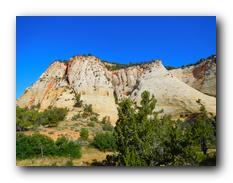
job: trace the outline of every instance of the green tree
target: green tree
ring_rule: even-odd
[[[156,123],[152,122],[152,119],[155,120],[157,119],[157,113],[154,113],[153,110],[155,106],[156,101],[153,96],[151,99],[148,92],[143,92],[142,95],[141,106],[135,106],[130,99],[126,99],[121,102],[118,109],[119,118],[116,125],[115,130],[116,139],[121,162],[120,163],[127,166],[146,166],[152,157],[150,157],[154,152],[154,143],[156,143],[155,138]],[[154,116],[148,116],[152,114]]]
[[[193,137],[194,143],[198,144],[200,146],[200,150],[206,155],[208,150],[208,147],[211,146],[215,146],[216,142],[216,125],[216,121],[206,110],[204,106],[199,99],[197,102],[200,106],[200,113],[198,113],[193,121],[192,121],[193,123],[190,128],[191,128],[191,132]]]
[[[195,117],[195,122],[190,123],[189,121],[174,121],[167,115],[159,116],[159,114],[163,111],[155,112],[156,101],[154,96],[150,96],[149,92],[145,91],[141,94],[141,100],[140,105],[134,104],[130,99],[126,99],[119,103],[118,112],[119,118],[116,124],[114,135],[116,136],[117,149],[119,153],[117,159],[118,165],[131,166],[180,166],[199,165],[205,158],[207,139],[210,139],[213,133],[209,120],[203,105],[199,115],[196,119]],[[197,147],[197,142],[201,142],[201,151]],[[204,140],[205,145],[202,144]]]
[[[27,136],[22,133],[17,133],[16,136],[16,157],[20,159],[24,159],[36,157],[42,157],[51,155],[55,155],[56,151],[57,151],[56,147],[52,139],[46,136],[39,134],[34,134],[31,136]]]
[[[72,141],[63,136],[54,141],[50,138],[44,135],[38,134],[34,134],[31,136],[24,135],[23,133],[18,132],[16,135],[16,158],[19,159],[27,159],[40,157],[41,158],[51,156],[59,156],[63,157],[80,158],[81,156],[81,149],[79,143],[75,141]]]

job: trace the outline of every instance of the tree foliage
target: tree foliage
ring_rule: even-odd
[[[149,64],[155,61],[157,61],[153,59],[153,60],[146,61],[136,62],[130,62],[127,64],[121,64],[114,62],[110,62],[105,60],[101,60],[103,61],[101,62],[110,63],[105,65],[107,69],[112,71],[116,70],[123,69],[134,66],[139,66],[145,64]]]
[[[38,134],[34,134],[31,136],[24,135],[23,133],[18,132],[16,135],[16,155],[17,159],[25,159],[38,157],[57,156],[79,158],[81,157],[81,150],[80,146],[77,142],[71,141],[65,137],[61,137],[54,141],[50,138],[44,135]]]
[[[16,127],[17,131],[22,131],[36,127],[40,125],[49,126],[49,127],[56,126],[57,126],[58,122],[64,120],[65,117],[68,111],[66,110],[68,109],[60,108],[49,108],[42,112],[39,112],[37,108],[25,109],[27,108],[21,108],[17,106],[16,109]]]
[[[196,102],[200,104],[200,113],[195,116],[195,120],[190,120],[191,123],[190,128],[192,136],[192,138],[195,143],[200,145],[200,149],[206,156],[208,148],[216,144],[216,119],[212,117],[214,116],[209,116],[203,104],[202,105],[200,100],[199,100]]]
[[[151,97],[148,91],[142,92],[140,105],[134,104],[130,99],[126,99],[121,102],[118,109],[119,118],[116,125],[114,134],[116,138],[117,148],[119,153],[117,159],[117,164],[127,166],[179,166],[200,165],[208,156],[206,152],[209,146],[216,146],[213,140],[214,136],[213,129],[211,122],[212,118],[210,118],[205,110],[203,105],[201,105],[201,109],[199,114],[197,114],[196,119],[184,121],[173,121],[170,117],[165,115],[161,117],[158,115],[163,111],[155,112],[156,101],[153,95]]]
[[[104,125],[103,123],[102,129],[105,131],[113,131],[114,129],[114,127],[110,124],[112,123],[105,123]]]
[[[42,112],[41,116],[40,121],[42,125],[48,125],[50,127],[57,126],[58,122],[64,120],[66,115],[68,111],[67,109],[61,108],[50,108],[52,109],[47,109],[43,112]]]
[[[40,117],[40,115],[38,111],[33,109],[30,110],[28,109],[21,108],[17,106],[16,109],[16,129],[19,131],[25,130],[30,128],[34,126],[36,123],[36,122]]]
[[[81,156],[81,149],[79,143],[75,141],[72,141],[67,138],[63,136],[61,137],[60,137],[56,140],[55,144],[58,150],[56,153],[56,155],[61,156],[68,156],[74,158],[80,158]]]
[[[106,131],[108,132],[105,132],[97,133],[93,140],[92,145],[97,148],[101,150],[102,151],[110,150],[111,151],[116,150],[116,141],[115,137],[114,137],[112,132]]]
[[[87,128],[81,128],[80,133],[80,138],[84,140],[87,140],[89,136],[89,132]]]

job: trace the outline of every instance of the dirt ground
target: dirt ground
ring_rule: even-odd
[[[65,136],[72,140],[78,140],[80,136],[79,133],[81,128],[87,128],[89,132],[89,139],[92,140],[97,131],[102,131],[101,124],[97,123],[96,122],[94,127],[92,127],[88,126],[88,122],[86,121],[79,120],[75,121],[70,120],[66,120],[61,122],[60,122],[57,127],[52,127],[48,128],[44,127],[40,127],[39,129],[33,131],[33,130],[26,131],[23,133],[27,135],[31,135],[34,133],[39,133],[47,136],[55,140],[60,137],[63,136]]]

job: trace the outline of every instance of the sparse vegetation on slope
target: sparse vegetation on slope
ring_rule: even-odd
[[[113,131],[114,129],[114,127],[109,123],[105,123],[105,125],[104,123],[102,127],[104,131]]]
[[[63,121],[68,111],[67,109],[61,108],[49,108],[42,112],[39,112],[37,108],[28,109],[22,108],[21,108],[17,106],[16,109],[16,130],[18,131],[22,131],[30,129],[35,128],[41,125],[50,127],[55,126],[57,126],[58,122]]]
[[[81,94],[76,94],[75,97],[76,102],[75,103],[74,107],[82,107],[83,101],[81,99]]]
[[[176,67],[170,66],[166,66],[164,67],[168,70],[172,70],[177,68]]]
[[[181,68],[183,68],[197,65],[201,63],[206,61],[211,60],[216,63],[216,55],[212,55],[206,58],[202,58],[200,59],[196,62],[192,64],[182,65]]]
[[[80,158],[81,154],[80,145],[76,142],[68,140],[66,137],[61,137],[54,141],[50,138],[44,135],[38,134],[34,134],[31,136],[27,136],[20,132],[16,134],[16,155],[17,159],[28,159],[38,157],[54,156],[65,157]]]
[[[82,128],[80,131],[80,138],[83,140],[87,140],[89,136],[89,132],[87,128]]]
[[[63,108],[50,108],[52,109],[47,109],[41,113],[41,123],[42,125],[46,125],[50,127],[57,126],[58,122],[59,122],[65,119],[66,113],[67,115],[68,110]]]
[[[122,64],[114,62],[110,62],[108,61],[102,60],[102,62],[108,63],[104,65],[108,68],[107,69],[111,71],[123,69],[134,66],[137,66],[145,64],[149,64],[157,60],[146,61],[138,62],[134,63]]]
[[[116,145],[116,140],[114,136],[113,137],[113,133],[108,131],[109,132],[101,132],[96,134],[92,143],[93,146],[101,150],[102,151],[112,151],[116,150],[117,146]]]
[[[200,112],[190,115],[192,116],[184,121],[179,120],[175,121],[168,116],[159,117],[160,112],[155,112],[156,100],[148,91],[142,92],[140,105],[136,104],[128,98],[120,101],[118,111],[119,117],[115,129],[109,122],[108,118],[106,117],[99,121],[96,114],[93,113],[91,105],[84,105],[83,112],[87,116],[83,116],[81,112],[78,116],[73,117],[69,124],[73,121],[77,125],[69,126],[74,130],[79,133],[80,138],[75,140],[70,140],[66,137],[62,136],[54,140],[44,135],[35,133],[29,136],[21,132],[17,133],[16,144],[16,152],[18,160],[49,157],[59,157],[80,158],[81,154],[80,144],[87,147],[89,144],[103,152],[113,151],[117,153],[107,156],[105,160],[99,164],[103,165],[126,166],[190,166],[215,165],[216,159],[216,121],[214,117],[209,114],[199,99],[197,102],[200,106]],[[54,127],[53,122],[63,120],[68,110],[55,108],[48,109],[43,112],[38,112],[38,109],[35,107],[31,109],[24,109],[17,107],[17,125],[21,128],[30,129],[39,125],[44,125],[50,128]],[[73,160],[69,159],[66,164],[73,165]]]

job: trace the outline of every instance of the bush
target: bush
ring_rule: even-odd
[[[116,150],[116,141],[115,137],[114,137],[112,132],[106,132],[102,133],[97,133],[93,140],[93,142],[91,144],[95,147],[101,150],[101,151],[112,150],[110,151],[115,150]]]
[[[105,131],[113,131],[114,129],[114,127],[109,123],[105,123],[107,124],[103,124],[102,129]]]
[[[74,121],[78,120],[81,116],[79,113],[77,114],[75,114],[72,118],[71,120]]]
[[[118,70],[130,67],[135,66],[146,64],[149,64],[155,61],[156,60],[146,61],[134,63],[129,62],[128,64],[121,64],[113,62],[109,62],[104,60],[101,61],[103,62],[110,63],[110,65],[107,65],[106,63],[105,67],[109,70],[114,71],[114,70]]]
[[[42,125],[46,125],[50,127],[52,127],[57,126],[58,122],[64,120],[66,115],[68,111],[67,109],[61,108],[54,108],[50,109],[47,109],[42,113],[41,118],[41,123]]]
[[[91,119],[90,120],[93,122],[98,122],[98,120],[97,116],[93,116],[89,118]]]
[[[93,122],[89,122],[87,125],[90,127],[95,127],[95,123]]]
[[[34,134],[31,136],[27,136],[21,133],[17,133],[16,136],[16,157],[20,159],[24,159],[36,157],[40,157],[52,155],[55,155],[57,149],[52,139],[46,136],[38,134]]]
[[[85,118],[89,117],[89,116],[94,114],[95,115],[97,116],[96,113],[94,113],[92,109],[92,105],[91,104],[89,105],[85,104],[83,110],[82,117]]]
[[[103,116],[101,123],[104,124],[110,123],[109,118],[110,117],[106,116],[104,118]]]
[[[55,144],[56,144],[57,148],[59,149],[57,153],[58,156],[68,156],[74,158],[80,158],[81,156],[81,150],[80,145],[76,142],[68,140],[66,137],[62,136],[63,137],[58,138]]]
[[[40,119],[40,114],[37,110],[31,109],[32,110],[21,108],[17,106],[16,109],[16,127],[17,131],[24,131],[29,129],[35,126],[36,125],[38,125],[39,117]]]
[[[36,157],[53,156],[71,157],[76,158],[80,158],[81,156],[81,149],[79,144],[73,141],[68,140],[67,138],[63,137],[58,138],[57,141],[54,141],[50,138],[44,135],[38,134],[34,134],[31,136],[27,136],[22,133],[17,133],[16,136],[16,155],[17,159],[28,159]]]
[[[45,125],[50,127],[53,126],[57,126],[58,122],[64,120],[65,117],[68,111],[67,109],[61,108],[49,108],[42,112],[39,112],[37,108],[27,109],[21,108],[17,106],[16,111],[16,130],[19,131],[24,131],[33,128],[37,127],[40,125]]]
[[[76,101],[74,105],[74,107],[82,107],[83,100],[82,102],[81,98],[81,94],[77,94],[76,96],[75,94],[75,99]]]
[[[84,111],[85,113],[89,113],[89,114],[93,113],[92,105],[90,103],[89,105],[85,104],[84,107]]]
[[[80,138],[84,140],[87,140],[89,136],[89,132],[88,129],[84,128],[83,127],[80,131]]]

